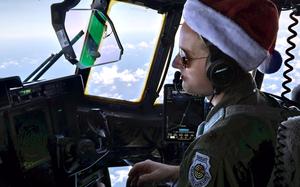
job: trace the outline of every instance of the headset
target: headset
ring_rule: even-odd
[[[210,54],[208,60],[206,70],[207,76],[208,78],[212,83],[214,90],[215,94],[217,94],[221,91],[230,86],[237,77],[238,73],[238,66],[237,64],[232,58],[225,54],[215,46],[209,42],[205,42],[208,44]]]

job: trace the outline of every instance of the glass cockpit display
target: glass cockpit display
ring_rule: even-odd
[[[49,134],[49,117],[44,108],[39,107],[35,107],[31,110],[26,112],[22,111],[13,112],[10,119],[13,126],[11,127],[15,130],[11,132],[15,137],[15,149],[17,150],[18,156],[20,160],[21,166],[25,171],[39,165],[44,162],[49,161],[50,157],[47,148],[47,142]]]
[[[166,84],[164,88],[164,115],[165,139],[168,141],[192,141],[195,137],[197,130],[198,125],[203,121],[204,111],[204,98],[202,97],[192,96],[185,93],[182,89],[178,88],[178,89],[172,84]]]

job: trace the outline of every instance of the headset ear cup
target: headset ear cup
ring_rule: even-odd
[[[236,71],[234,67],[234,66],[229,63],[226,63],[221,60],[216,60],[218,61],[211,62],[208,68],[207,72],[207,76],[212,83],[215,88],[222,89],[227,87],[230,86],[230,85],[236,77]]]

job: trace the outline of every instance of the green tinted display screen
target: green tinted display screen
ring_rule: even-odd
[[[25,170],[30,169],[38,165],[43,162],[48,161],[50,157],[49,156],[47,148],[48,128],[48,124],[44,110],[37,109],[29,112],[23,112],[13,117],[14,121],[14,124],[16,132],[16,139],[17,147],[22,164]]]
[[[99,11],[93,11],[90,18],[88,29],[86,35],[86,36],[80,59],[79,66],[84,67],[90,67],[94,65],[95,60],[98,56],[97,57],[99,47],[105,30],[105,25],[106,19],[104,15]]]
[[[30,89],[27,89],[19,91],[20,96],[23,96],[28,95],[32,93],[32,90]]]

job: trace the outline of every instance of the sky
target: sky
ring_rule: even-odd
[[[120,62],[110,64],[93,68],[86,93],[94,95],[134,101],[139,100],[150,65],[149,63],[153,54],[153,50],[157,40],[158,31],[163,17],[150,9],[141,9],[133,7],[123,10],[119,7],[115,7],[115,13],[110,17],[115,21],[115,25],[124,48],[124,54]],[[18,0],[6,1],[2,0],[0,6],[0,77],[19,76],[23,80],[50,55],[58,53],[61,49],[51,24],[50,9],[50,5],[55,2],[62,2],[55,0]],[[76,67],[72,65],[63,58],[60,58],[56,64],[41,79],[50,79],[73,74]],[[281,14],[280,27],[276,48],[281,54],[285,61],[287,57],[283,51],[289,46],[286,41],[286,37],[290,35],[286,28],[290,23],[288,16],[288,11]],[[283,66],[278,73],[265,75],[265,79],[262,89],[275,94],[280,95],[283,90],[280,85],[284,80],[282,73],[285,68]],[[70,38],[74,37],[81,29],[85,30],[87,23],[89,12],[87,11],[83,13],[83,17],[77,17],[77,12],[69,12],[73,15],[73,19],[67,17],[66,24]],[[296,59],[290,63],[296,68],[290,75],[293,79],[293,82],[287,85],[291,88],[300,83],[300,54],[299,45],[300,39],[298,35],[293,41],[297,44],[297,48],[291,52],[295,53]],[[115,187],[124,186],[129,167],[124,167],[120,168],[110,168],[112,185]],[[80,57],[80,48],[83,42],[82,38],[74,47],[78,58]],[[171,69],[167,77],[167,82],[171,83],[173,78],[174,69]],[[85,8],[89,7],[89,1],[85,0],[76,8]],[[299,25],[295,29],[300,32]],[[160,101],[162,101],[162,94],[160,94]],[[174,46],[178,46],[177,40]]]
[[[291,45],[286,42],[288,36],[291,36],[291,33],[287,30],[288,26],[292,23],[292,21],[289,17],[290,11],[285,11],[281,13],[279,29],[278,36],[275,49],[280,52],[281,55],[283,59],[283,63],[280,70],[277,72],[273,74],[269,74],[265,75],[265,80],[262,87],[262,90],[278,95],[282,95],[281,94],[284,90],[280,84],[287,80],[283,77],[282,73],[287,69],[285,65],[284,67],[284,63],[288,58],[288,57],[285,52],[285,50],[289,48],[290,46]],[[286,85],[292,89],[296,86],[300,84],[300,50],[299,49],[300,39],[298,34],[296,37],[291,40],[296,44],[296,48],[291,51],[291,52],[295,57],[295,59],[289,62],[288,63],[294,67],[294,69],[291,73],[287,74],[287,75],[293,79],[292,82]],[[299,24],[296,26],[292,28],[298,32],[300,31],[300,26]],[[285,95],[289,98],[290,98],[290,94]],[[299,17],[296,18],[299,20]]]

